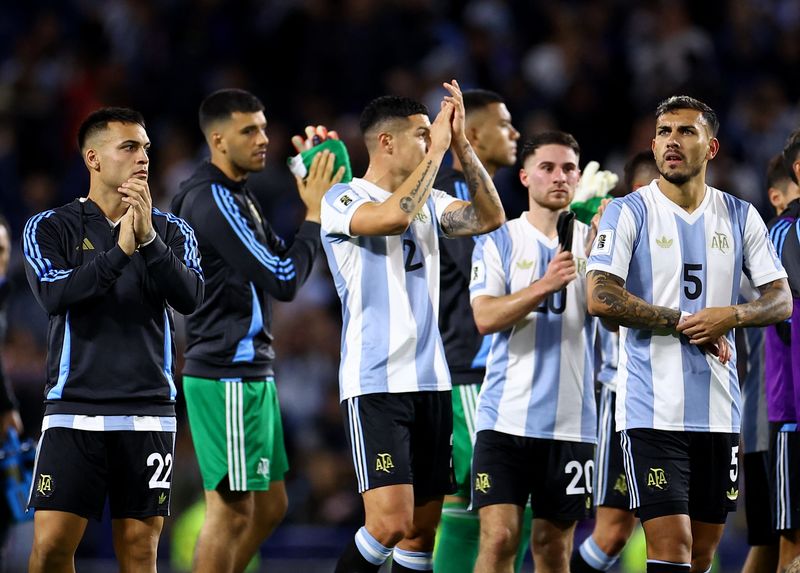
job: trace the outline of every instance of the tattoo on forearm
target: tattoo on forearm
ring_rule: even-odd
[[[472,234],[481,232],[486,230],[480,215],[489,215],[495,220],[495,213],[504,211],[502,205],[493,183],[486,170],[470,145],[464,144],[458,148],[459,155],[471,200],[471,205],[447,214],[442,220],[443,230],[449,234]]]
[[[468,204],[461,208],[443,213],[441,217],[441,222],[442,228],[447,235],[455,235],[461,232],[469,232],[474,233],[482,231],[482,226],[472,204]]]
[[[424,170],[409,194],[400,200],[400,206],[403,211],[409,214],[414,213],[419,207],[426,197],[428,189],[432,186],[436,171],[429,175],[433,162],[429,160],[426,165]],[[423,192],[419,193],[421,189]]]
[[[757,288],[761,294],[759,298],[751,302],[734,306],[737,326],[764,326],[776,323],[786,319],[791,313],[792,305],[790,292],[785,279],[780,279]]]
[[[594,302],[600,304],[603,308],[600,314],[603,318],[610,319],[626,327],[649,330],[676,328],[680,315],[680,311],[650,304],[633,295],[623,288],[623,281],[618,277],[604,271],[591,271],[589,277],[593,284],[591,295]]]

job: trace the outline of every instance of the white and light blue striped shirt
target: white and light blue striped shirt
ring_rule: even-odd
[[[588,264],[588,271],[605,271],[622,278],[628,291],[651,304],[693,313],[705,308],[728,306],[738,302],[742,271],[748,275],[753,285],[759,286],[787,276],[769,240],[764,222],[750,204],[709,186],[701,204],[691,215],[667,198],[654,180],[650,185],[609,204],[604,213]],[[736,366],[733,332],[727,334],[735,356],[727,365],[689,343],[686,337],[621,327],[617,387],[616,429],[647,428],[675,431],[703,431],[737,433],[740,428],[740,395]]]
[[[322,202],[321,219],[322,242],[343,308],[343,331],[339,377],[341,400],[370,393],[391,393],[451,390],[450,379],[438,326],[439,268],[439,219],[444,211],[455,199],[442,191],[434,190],[407,230],[399,236],[353,236],[350,231],[350,222],[355,211],[366,202],[382,202],[391,197],[390,193],[363,179],[356,178],[347,184],[337,184],[327,192]]]
[[[587,313],[585,276],[587,225],[575,222],[572,249],[579,275],[564,290],[552,294],[537,308],[512,327],[493,335],[487,363],[487,371],[479,398],[477,431],[492,430],[518,436],[578,442],[596,443],[596,404],[594,394],[593,358],[596,321]],[[558,247],[557,238],[549,239],[532,225],[524,214],[479,241],[474,249],[470,293],[471,300],[484,295],[499,297],[518,291],[543,276]]]

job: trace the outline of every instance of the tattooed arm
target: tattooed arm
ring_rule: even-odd
[[[624,281],[620,278],[608,272],[595,270],[587,273],[587,304],[589,313],[611,323],[631,328],[646,330],[665,330],[674,332],[680,318],[680,311],[650,304],[630,293],[623,287]]]
[[[454,149],[460,161],[467,184],[471,201],[455,201],[442,213],[441,222],[443,231],[450,236],[467,236],[485,233],[489,232],[497,228],[505,222],[505,213],[498,194],[493,182],[468,141],[465,139],[454,144]]]
[[[782,321],[790,317],[792,312],[792,302],[791,293],[786,279],[779,279],[758,287],[762,296],[751,302],[731,306],[706,308],[683,320],[677,330],[690,338],[693,344],[703,344],[715,338],[723,335],[735,327],[764,326]]]
[[[445,103],[430,128],[431,143],[423,160],[407,178],[394,190],[389,198],[382,202],[366,202],[356,210],[350,222],[350,233],[355,236],[381,236],[402,234],[409,226],[428,198],[444,155],[450,143],[450,123],[453,111],[452,105]]]
[[[470,196],[470,201],[458,201],[453,203],[441,214],[440,221],[443,231],[450,236],[468,236],[490,232],[505,223],[505,213],[497,191],[491,178],[474,151],[466,136],[465,125],[465,112],[462,94],[457,80],[443,84],[450,94],[445,100],[453,105],[454,109],[452,121],[452,148],[462,168]]]

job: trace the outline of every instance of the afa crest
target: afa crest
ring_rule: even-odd
[[[391,470],[393,470],[395,466],[394,466],[391,454],[387,453],[378,453],[376,459],[376,471],[382,471],[386,473],[392,473]]]

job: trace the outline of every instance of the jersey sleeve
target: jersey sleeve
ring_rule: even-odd
[[[597,235],[594,240],[589,258],[587,262],[587,272],[596,270],[610,273],[624,280],[627,278],[637,232],[631,215],[623,201],[613,200],[607,206],[600,221]]]
[[[191,219],[197,228],[201,223],[204,240],[208,239],[227,264],[240,272],[260,289],[278,300],[287,301],[293,298],[309,274],[319,248],[319,228],[316,223],[304,222],[289,249],[267,224],[262,224],[267,241],[262,240],[257,234],[254,220],[245,215],[229,190],[219,185],[213,185],[209,195],[198,194]]]
[[[506,275],[499,251],[495,241],[491,235],[484,235],[477,240],[473,251],[470,281],[470,302],[480,296],[486,295],[496,297],[507,295],[506,282]]]
[[[321,208],[321,227],[323,234],[353,236],[350,231],[350,222],[356,211],[365,203],[373,201],[369,197],[350,186],[345,184],[337,184],[327,191],[322,201]]]
[[[788,277],[771,240],[766,225],[751,204],[748,209],[743,240],[743,262],[744,270],[756,288],[778,279]]]
[[[187,222],[174,215],[154,210],[154,214],[165,217],[167,222],[162,235],[157,233],[155,240],[146,246],[140,247],[139,251],[146,263],[149,276],[158,287],[160,292],[168,304],[177,311],[183,314],[190,314],[202,303],[204,292],[204,281],[200,263],[200,254],[194,232]]]
[[[781,261],[787,274],[789,284],[793,298],[800,299],[800,218],[793,223],[787,234],[781,253]]]
[[[23,234],[23,251],[28,282],[38,302],[50,315],[64,313],[70,306],[107,292],[132,259],[117,245],[105,252],[99,253],[90,261],[78,266],[71,266],[66,258],[64,240],[54,211],[49,211],[34,216],[26,224]]]

